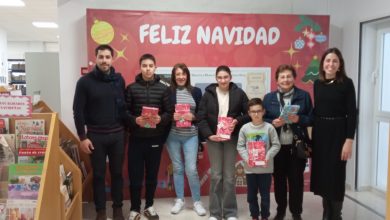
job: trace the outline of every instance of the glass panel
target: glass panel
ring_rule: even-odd
[[[387,180],[388,172],[387,174],[388,166],[388,158],[389,136],[389,123],[387,122],[379,122],[378,127],[378,141],[377,139],[378,147],[377,145],[378,153],[377,174],[377,187],[385,192],[387,188]]]
[[[390,33],[385,33],[387,34],[384,34],[383,56],[382,63],[383,64],[382,69],[382,79],[381,92],[382,90],[381,99],[381,111],[385,111],[390,112],[390,86],[388,86],[390,81]]]

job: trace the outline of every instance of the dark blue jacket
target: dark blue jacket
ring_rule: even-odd
[[[299,127],[305,128],[312,125],[312,117],[313,107],[311,99],[309,93],[301,89],[294,87],[294,92],[291,101],[291,105],[299,105],[300,107],[298,112],[299,120],[297,124],[301,126]],[[264,121],[271,123],[275,119],[279,117],[280,115],[281,106],[277,95],[278,91],[274,91],[265,95],[263,100],[263,104],[266,111],[264,117]],[[280,127],[276,129],[279,135],[280,133]]]

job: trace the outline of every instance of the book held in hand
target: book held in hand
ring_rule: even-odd
[[[190,104],[176,104],[175,107],[175,113],[181,114],[182,115],[186,115],[184,114],[190,113]],[[183,118],[179,119],[181,120],[176,121],[176,127],[180,127],[182,128],[187,127],[191,127],[192,125],[191,121],[190,120],[186,120]]]
[[[218,117],[217,133],[216,135],[224,139],[229,140],[230,140],[232,131],[230,128],[231,123],[232,125],[233,119],[234,118],[228,117]]]
[[[144,106],[143,105],[141,115],[146,117],[149,118],[146,122],[143,127],[146,128],[156,128],[156,123],[150,118],[157,116],[159,111],[159,109],[154,107],[150,107]]]
[[[266,143],[263,141],[251,141],[247,143],[248,153],[249,158],[248,161],[248,165],[251,167],[258,166],[262,166],[266,164],[265,162],[266,158],[266,152],[265,147],[266,149]]]
[[[280,117],[284,119],[287,125],[288,124],[292,124],[292,122],[288,119],[288,115],[293,114],[297,114],[299,110],[300,106],[298,105],[285,105],[282,110],[281,113]]]

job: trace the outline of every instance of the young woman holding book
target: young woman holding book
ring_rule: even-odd
[[[295,80],[297,75],[293,66],[283,64],[278,67],[275,74],[275,80],[277,81],[278,89],[265,95],[263,103],[266,110],[264,117],[265,121],[271,123],[276,128],[281,144],[281,149],[274,159],[274,184],[275,198],[277,205],[277,213],[274,220],[283,220],[286,214],[287,200],[289,201],[289,207],[294,220],[301,220],[303,196],[303,175],[306,163],[306,159],[300,159],[294,154],[293,143],[293,129],[306,129],[311,123],[312,104],[309,93],[296,87]],[[295,105],[300,107],[296,114],[288,114],[286,118],[281,113],[284,107]],[[287,199],[287,192],[289,192],[289,199]]]
[[[247,111],[247,106],[248,98],[244,91],[231,81],[232,77],[229,66],[219,66],[216,71],[216,77],[217,83],[213,83],[207,87],[201,100],[198,114],[200,134],[207,139],[208,153],[211,169],[211,180],[209,198],[210,220],[220,220],[224,218],[228,220],[237,220],[237,205],[235,189],[235,163],[237,155],[237,151],[236,146],[238,137],[238,133],[242,125],[250,121]],[[229,129],[232,134],[223,134],[230,136],[230,139],[221,137],[218,133],[218,123],[222,121],[230,124]]]
[[[355,89],[352,80],[346,76],[344,61],[341,52],[336,48],[329,48],[323,55],[321,59],[319,74],[320,78],[314,84],[314,111],[313,140],[312,172],[311,175],[311,191],[323,198],[323,206],[324,210],[323,215],[323,220],[342,220],[341,212],[345,193],[346,167],[347,160],[352,156],[352,147],[356,126],[356,119],[357,115]]]
[[[206,211],[203,206],[200,200],[200,183],[197,168],[197,157],[199,141],[198,136],[198,130],[197,126],[194,122],[196,119],[195,115],[197,111],[202,94],[200,89],[191,85],[190,76],[190,72],[187,66],[183,63],[178,63],[173,67],[171,77],[171,101],[175,106],[175,111],[173,118],[172,126],[167,139],[167,149],[173,165],[173,174],[176,197],[175,203],[171,210],[171,214],[178,214],[184,207],[184,171],[185,171],[189,184],[194,204],[194,211],[200,216],[206,215]],[[182,151],[184,158],[184,163],[182,157]]]

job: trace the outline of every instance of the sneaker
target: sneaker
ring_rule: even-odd
[[[183,210],[185,202],[184,204],[184,201],[181,199],[176,199],[175,202],[174,206],[172,207],[171,212],[173,214],[177,214],[182,210]]]
[[[130,211],[129,217],[128,220],[141,220],[141,214],[138,212],[134,211]]]
[[[194,202],[194,208],[193,208],[196,213],[200,216],[204,216],[206,215],[206,211],[201,201],[196,201],[198,202]]]
[[[209,217],[208,220],[219,220],[215,217]]]
[[[153,206],[151,206],[145,210],[144,211],[143,213],[146,218],[150,220],[159,220],[159,217],[155,210]]]
[[[236,217],[229,217],[225,220],[238,220],[238,218]]]

